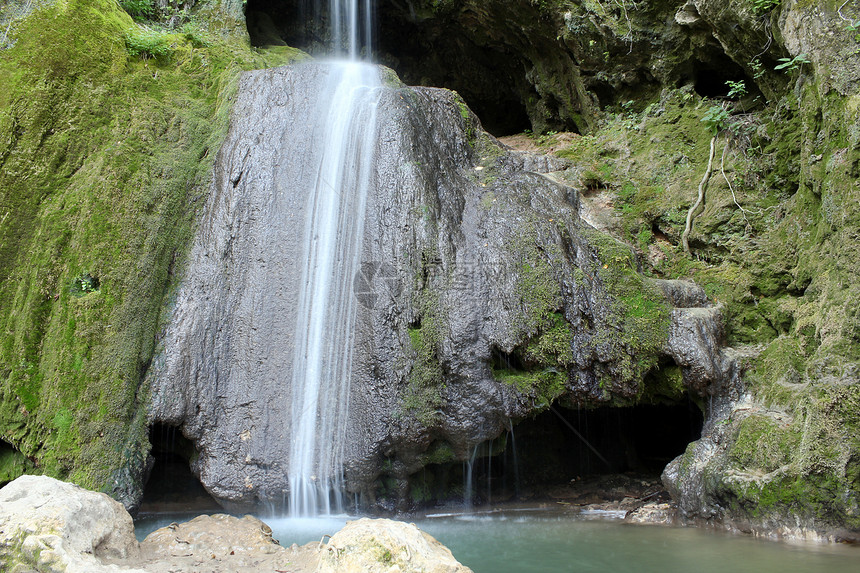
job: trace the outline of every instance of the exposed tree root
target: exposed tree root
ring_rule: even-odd
[[[689,210],[687,216],[685,229],[682,235],[682,243],[685,253],[690,254],[690,250],[688,242],[688,238],[692,228],[693,221],[696,215],[696,212],[703,203],[705,193],[711,174],[715,155],[717,135],[714,135],[710,142],[710,148],[709,159],[706,171],[702,180],[698,188],[698,197],[696,202]]]

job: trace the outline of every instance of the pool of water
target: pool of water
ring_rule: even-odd
[[[802,572],[853,573],[860,571],[860,548],[807,543],[795,544],[759,540],[749,537],[692,528],[675,528],[626,524],[617,519],[575,517],[551,512],[529,511],[507,511],[481,514],[437,514],[414,519],[414,523],[447,546],[458,560],[478,573],[564,572],[709,573],[743,572],[770,573]],[[286,546],[320,540],[323,536],[334,534],[350,517],[342,516],[312,519],[261,518],[273,528],[273,536]],[[189,518],[175,515],[144,518],[137,523],[137,534],[140,539],[158,527]]]

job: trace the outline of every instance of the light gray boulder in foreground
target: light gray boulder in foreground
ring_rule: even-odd
[[[346,526],[333,536],[320,555],[317,573],[359,573],[369,571],[384,571],[389,572],[411,571],[425,573],[471,573],[470,569],[459,563],[448,549],[430,535],[420,530],[413,524],[384,519],[364,519],[348,522]]]
[[[134,535],[133,521],[122,505],[105,494],[93,492],[49,477],[24,475],[0,489],[0,570],[16,573],[35,571],[97,573],[119,571],[128,572],[140,570],[103,564],[104,559],[133,561],[139,557],[139,547]]]
[[[22,476],[0,490],[0,571],[12,573],[257,573],[261,571],[286,570],[297,572],[376,572],[469,573],[469,569],[458,563],[449,550],[414,525],[383,519],[362,519],[350,522],[326,544],[319,543],[283,548],[271,535],[271,528],[253,516],[236,517],[225,515],[200,516],[186,523],[169,525],[152,533],[140,544],[136,541],[132,519],[121,504],[107,496],[44,476]]]

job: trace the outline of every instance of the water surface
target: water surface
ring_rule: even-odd
[[[798,572],[857,573],[860,569],[860,548],[808,543],[793,544],[755,539],[750,537],[693,528],[677,528],[626,524],[616,519],[591,519],[548,512],[523,511],[468,515],[446,514],[416,518],[414,523],[446,545],[458,560],[478,573],[608,572],[619,573],[720,573],[733,572],[778,573]],[[263,517],[272,528],[274,537],[283,545],[317,542],[325,535],[332,535],[353,517],[341,516],[300,519]],[[137,532],[140,539],[156,528],[180,519],[176,516],[143,519],[138,522]]]

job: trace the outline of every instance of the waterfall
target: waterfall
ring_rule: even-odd
[[[355,297],[350,287],[360,265],[365,209],[374,171],[374,151],[376,140],[376,112],[381,86],[378,68],[357,61],[362,30],[369,44],[370,23],[360,24],[359,0],[330,0],[330,15],[335,54],[341,55],[342,41],[346,43],[349,60],[337,60],[329,63],[327,85],[318,96],[312,132],[308,134],[310,144],[319,146],[306,195],[309,201],[302,242],[302,275],[294,340],[291,386],[291,438],[288,473],[290,515],[298,517],[344,512],[343,467],[352,365],[352,337],[356,314]],[[361,0],[365,3],[364,15],[370,15],[370,0]]]

